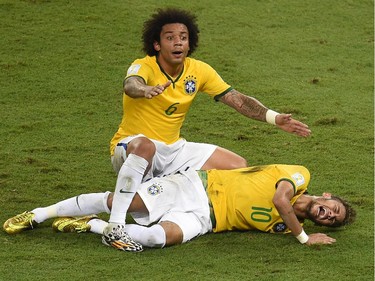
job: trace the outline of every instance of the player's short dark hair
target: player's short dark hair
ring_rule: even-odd
[[[338,223],[337,222],[333,225],[331,226],[335,227],[338,227],[350,224],[354,222],[356,218],[356,212],[350,204],[345,200],[337,196],[331,196],[331,197],[332,200],[336,200],[343,204],[345,208],[346,212],[346,213],[345,217],[343,221]]]
[[[166,8],[164,9],[159,9],[153,14],[149,20],[145,21],[143,28],[142,40],[143,42],[143,50],[147,55],[152,56],[157,55],[158,52],[155,50],[153,45],[155,41],[160,43],[160,34],[163,26],[167,24],[174,23],[179,23],[184,24],[187,28],[189,32],[189,45],[190,49],[188,53],[188,56],[194,52],[198,45],[199,34],[199,30],[198,26],[196,22],[196,16],[188,11],[180,9],[174,8]]]

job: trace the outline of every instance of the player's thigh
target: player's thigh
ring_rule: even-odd
[[[174,173],[178,171],[184,171],[188,169],[199,170],[204,164],[211,156],[214,152],[217,146],[211,144],[190,142],[186,142],[179,149],[167,156],[164,167],[164,174],[169,174]]]
[[[247,161],[242,157],[235,153],[224,148],[218,147],[216,149],[201,168],[202,170],[217,169],[225,170],[232,169],[243,168],[247,167]]]
[[[167,246],[184,243],[198,236],[205,234],[207,231],[202,228],[202,224],[194,213],[190,212],[186,213],[180,212],[170,212],[163,216],[159,223],[163,227],[166,232],[166,244]]]

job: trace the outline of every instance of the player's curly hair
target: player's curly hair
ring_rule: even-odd
[[[333,196],[332,194],[331,199],[336,200],[340,202],[344,205],[346,212],[346,214],[344,219],[342,222],[333,224],[332,226],[335,227],[339,227],[341,226],[348,225],[354,222],[356,218],[356,212],[350,204],[345,200],[337,196]]]
[[[153,14],[149,20],[145,21],[143,28],[142,40],[143,42],[143,50],[146,54],[150,56],[154,56],[158,54],[153,45],[155,41],[160,43],[160,34],[163,26],[167,24],[174,23],[179,23],[184,24],[187,28],[189,32],[189,45],[190,49],[188,53],[188,56],[194,52],[198,45],[199,34],[199,30],[198,26],[196,22],[196,16],[189,12],[188,11],[175,8],[167,8],[165,9],[158,9],[156,13]]]

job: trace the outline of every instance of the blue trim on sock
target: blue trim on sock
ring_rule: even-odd
[[[127,143],[117,143],[117,146],[122,146],[125,150],[126,152],[127,148]]]

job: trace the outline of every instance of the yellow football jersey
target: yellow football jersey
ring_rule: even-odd
[[[279,232],[284,233],[289,231],[283,221],[273,203],[272,200],[276,190],[276,185],[279,181],[284,180],[291,182],[294,188],[294,196],[291,201],[292,206],[299,196],[303,194],[307,189],[308,184],[310,180],[310,173],[305,167],[296,165],[275,165],[259,166],[233,170],[211,170],[207,171],[208,182],[207,187],[207,193],[212,204],[216,221],[216,225],[212,231],[219,232],[229,230],[257,230],[274,233]]]
[[[118,130],[111,141],[111,153],[113,153],[116,144],[122,139],[128,136],[139,134],[143,134],[149,138],[161,141],[170,144],[176,142],[180,137],[180,129],[191,104],[194,98],[198,92],[203,92],[214,98],[224,94],[230,90],[231,88],[218,74],[212,67],[201,61],[190,58],[186,58],[183,71],[177,78],[173,79],[161,69],[155,57],[146,56],[145,58],[135,60],[128,70],[126,78],[133,76],[140,76],[148,86],[162,85],[171,79],[172,83],[162,94],[151,99],[141,98],[131,98],[125,94],[123,96],[123,118]]]

